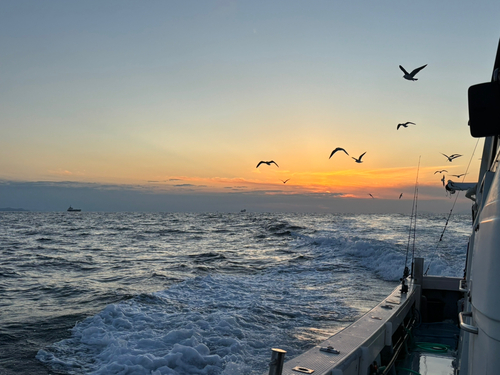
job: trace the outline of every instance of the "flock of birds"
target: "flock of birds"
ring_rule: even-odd
[[[404,73],[403,78],[407,80],[413,81],[417,81],[416,74],[427,66],[427,64],[422,66],[415,69],[408,73],[403,66],[399,65],[399,67]],[[338,152],[343,152],[350,157],[349,153],[345,149],[341,147],[336,147],[330,154],[329,159],[331,159],[334,154]],[[279,168],[278,164],[273,160],[268,161],[261,161],[257,164],[256,169],[263,164],[270,166],[272,164],[276,165]],[[440,153],[445,156],[450,163],[455,159],[463,155],[457,154],[448,155]],[[410,125],[417,125],[412,122],[406,122],[404,123],[399,123],[396,128],[397,131],[401,127],[406,128]],[[357,158],[350,156],[356,163],[363,163],[362,159],[366,152],[366,151]],[[433,173],[435,174],[440,173],[443,174],[441,181],[445,187],[445,177],[444,172],[449,172],[446,170],[440,170]],[[466,174],[460,174],[458,175],[450,175],[459,178]],[[285,185],[290,179],[280,180]],[[371,193],[368,194],[371,198],[376,199]],[[399,199],[401,199],[404,193],[400,193]]]

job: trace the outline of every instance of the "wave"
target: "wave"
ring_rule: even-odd
[[[132,299],[108,306],[98,314],[79,323],[73,328],[71,338],[59,342],[39,351],[36,358],[54,368],[73,374],[82,373],[101,374],[133,372],[137,374],[251,374],[262,373],[266,370],[271,347],[278,345],[287,351],[290,358],[316,343],[311,338],[314,331],[303,327],[322,327],[328,322],[331,327],[342,326],[359,314],[357,310],[349,307],[334,298],[325,299],[318,290],[297,306],[296,301],[302,297],[301,292],[291,287],[292,279],[278,280],[272,275],[258,278],[225,276],[196,278],[179,283],[164,291],[149,295],[142,295]],[[310,337],[304,340],[297,340],[297,337]]]
[[[374,273],[378,278],[388,281],[397,281],[402,277],[404,266],[410,267],[413,257],[423,257],[425,269],[430,265],[429,274],[443,276],[461,277],[466,254],[468,236],[459,230],[451,235],[447,241],[440,242],[441,246],[437,248],[435,239],[439,239],[440,231],[433,223],[418,232],[419,236],[416,240],[414,249],[412,241],[408,241],[408,235],[402,225],[397,226],[396,230],[388,229],[385,223],[379,228],[355,227],[338,222],[335,226],[328,229],[319,230],[311,235],[297,235],[292,245],[294,249],[301,252],[308,251],[313,254],[317,265],[326,264],[349,264],[361,267],[365,270]]]
[[[48,344],[37,353],[37,359],[57,371],[73,374],[102,374],[107,373],[233,375],[261,374],[267,370],[272,346],[285,349],[289,359],[325,339],[371,308],[396,286],[407,260],[408,222],[406,217],[394,215],[280,215],[276,214],[218,215],[143,215],[137,218],[136,229],[113,238],[115,222],[110,219],[109,226],[75,244],[65,243],[57,248],[40,251],[42,258],[33,259],[31,247],[20,267],[13,264],[21,257],[10,254],[13,271],[28,266],[30,272],[41,269],[53,273],[57,266],[63,271],[72,271],[78,277],[88,277],[88,271],[73,266],[90,255],[87,267],[96,267],[90,287],[119,295],[87,313],[91,316],[75,325],[69,338]],[[420,221],[415,256],[423,256],[430,265],[430,273],[454,276],[461,273],[467,245],[465,225],[450,228],[450,239],[445,239],[436,251],[436,239],[440,237],[442,218]],[[25,241],[31,246],[38,236],[59,239],[57,235],[40,234]],[[58,302],[64,301],[44,290],[45,295]],[[93,290],[84,295],[91,302]],[[70,291],[58,288],[58,294]],[[126,216],[117,216],[116,221],[121,221]],[[148,223],[155,218],[156,227]]]

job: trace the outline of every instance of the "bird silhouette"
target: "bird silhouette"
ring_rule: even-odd
[[[359,158],[352,157],[355,161],[357,163],[362,163],[362,159],[361,161],[362,157],[367,153],[365,152],[359,156]]]
[[[277,163],[272,160],[270,161],[261,161],[257,164],[256,168],[258,168],[261,164],[265,164],[269,165],[274,164],[278,167],[279,167]]]
[[[438,173],[449,172],[446,170],[438,170],[440,171],[435,171],[434,174]]]
[[[462,156],[463,155],[457,154],[453,154],[449,156],[442,153],[440,154],[444,155],[447,158],[449,162],[451,162],[455,159]]]
[[[409,124],[417,125],[415,123],[411,122],[407,122],[405,123],[401,123],[397,125],[397,129],[398,131],[401,126],[405,128],[407,128]]]
[[[450,175],[458,178],[460,178],[462,176],[466,175],[466,173],[462,174],[456,175]]]
[[[346,153],[348,155],[349,155],[345,149],[340,147],[338,147],[332,151],[330,155],[329,159],[338,151],[342,151]]]
[[[425,64],[425,65],[415,69],[410,73],[408,73],[400,64],[399,67],[404,73],[403,79],[404,78],[408,80],[415,81],[418,79],[414,78],[414,77],[418,72],[427,66],[427,64]]]
[[[445,185],[445,175],[443,175],[441,180],[443,185],[444,187]]]
[[[289,181],[289,179],[285,179],[287,180],[279,180],[283,182],[283,184],[287,184],[285,183]]]
[[[370,197],[374,199],[374,196],[370,193],[367,195],[372,196]]]
[[[399,199],[401,199],[403,195],[403,193],[401,193],[399,197]]]

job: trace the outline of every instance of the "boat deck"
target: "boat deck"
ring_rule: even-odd
[[[425,375],[454,375],[454,370],[453,363],[455,359],[458,342],[458,337],[460,330],[454,322],[444,322],[440,323],[430,323],[422,324],[414,329],[413,334],[412,350],[402,361],[398,361],[396,368],[398,375],[416,374]]]
[[[408,285],[408,293],[401,293],[401,284],[378,305],[352,324],[306,352],[284,363],[280,373],[278,365],[279,349],[274,350],[269,374],[292,375],[305,374],[332,375],[365,375],[377,368],[381,373],[395,375],[419,374],[424,375],[453,375],[455,359],[460,331],[458,327],[458,306],[462,295],[459,289],[460,278],[440,277],[423,277],[421,272],[415,272],[417,276]],[[415,268],[422,271],[423,259],[419,258]]]
[[[411,354],[412,362],[408,368],[402,365],[396,367],[397,375],[410,375],[414,374],[427,375],[453,375],[454,373],[453,363],[454,357],[449,357],[428,353],[415,352]]]

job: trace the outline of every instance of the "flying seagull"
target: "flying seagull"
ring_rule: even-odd
[[[445,175],[443,175],[441,180],[443,185],[444,187],[445,185]]]
[[[443,155],[447,158],[449,162],[452,162],[454,159],[459,157],[463,155],[457,154],[453,154],[449,156],[442,153],[442,155]]]
[[[401,123],[397,125],[397,129],[398,131],[400,127],[403,126],[405,128],[407,128],[409,124],[417,125],[415,123],[411,122],[407,122],[405,123]]]
[[[401,193],[399,197],[399,199],[401,199],[403,195],[403,193]]]
[[[375,199],[374,198],[373,195],[371,193],[367,194],[372,197],[371,198]]]
[[[434,174],[438,173],[449,172],[446,170],[438,170],[440,171],[435,171]]]
[[[362,159],[361,161],[362,157],[367,153],[365,152],[359,156],[359,158],[352,157],[355,161],[357,163],[362,163]]]
[[[269,165],[274,164],[278,167],[280,166],[276,165],[278,164],[272,160],[270,161],[261,161],[257,164],[256,168],[258,168],[261,164],[265,164]]]
[[[400,64],[399,67],[404,73],[403,79],[404,78],[408,80],[415,81],[418,79],[414,78],[414,77],[418,72],[427,66],[427,64],[425,64],[425,65],[415,69],[410,73],[408,73]]]
[[[345,149],[340,147],[338,147],[332,151],[330,155],[329,159],[338,151],[342,151],[346,153],[348,155],[349,155]]]
[[[460,178],[462,176],[467,175],[465,174],[460,174],[458,175],[450,175],[458,178]]]
[[[288,183],[289,179],[285,179],[287,180],[279,180],[282,181],[285,185],[287,181]]]

